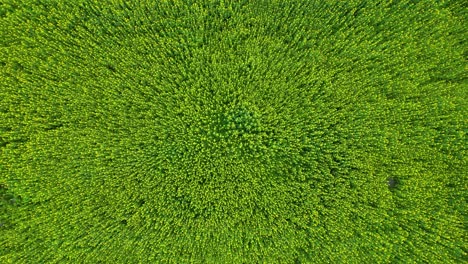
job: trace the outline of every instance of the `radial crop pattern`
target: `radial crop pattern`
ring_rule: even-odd
[[[467,260],[467,119],[468,115],[466,7],[462,1],[320,0],[256,1],[45,0],[1,0],[0,7],[0,263],[435,263],[460,263]]]

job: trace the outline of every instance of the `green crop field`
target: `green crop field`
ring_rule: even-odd
[[[213,263],[217,264],[258,263],[364,263],[468,263],[467,205],[468,187],[468,125],[467,2],[462,0],[249,0],[0,0],[0,263]]]

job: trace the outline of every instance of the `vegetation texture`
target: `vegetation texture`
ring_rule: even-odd
[[[52,0],[0,0],[0,263],[459,263],[467,261],[467,118],[468,114],[466,2],[441,0],[402,1],[382,0],[196,1]]]

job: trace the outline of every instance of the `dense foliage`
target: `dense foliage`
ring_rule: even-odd
[[[0,263],[459,263],[467,260],[466,232],[468,97],[466,73],[466,8],[461,1],[321,0],[259,1],[42,0],[1,0],[0,13]]]

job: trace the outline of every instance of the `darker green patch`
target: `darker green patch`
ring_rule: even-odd
[[[109,71],[113,72],[116,72],[116,69],[113,65],[108,64],[105,66]]]
[[[12,218],[14,214],[15,208],[24,205],[26,201],[22,196],[14,193],[10,191],[6,183],[0,183],[0,229],[8,229],[13,228],[14,224],[14,219]]]
[[[54,123],[56,124],[51,124],[46,127],[45,130],[47,131],[59,129],[65,125],[61,123]]]
[[[140,207],[144,205],[146,201],[142,199],[141,199],[139,200],[138,200],[137,204],[139,205],[137,206],[141,206]]]
[[[23,138],[16,138],[10,139],[6,137],[0,137],[0,147],[5,147],[9,145],[11,145],[13,147],[17,147],[17,146],[26,142],[27,142],[27,139]]]
[[[389,177],[387,180],[387,184],[390,189],[393,189],[397,187],[399,183],[398,179],[393,177]]]
[[[12,13],[15,12],[16,9],[18,9],[18,6],[14,4],[10,3],[0,3],[0,18],[5,18]]]
[[[22,63],[14,61],[13,63],[12,61],[12,69],[16,71],[21,71],[25,69],[25,68]]]
[[[248,109],[243,107],[239,107],[232,110],[226,113],[223,117],[221,123],[221,130],[228,134],[236,133],[242,135],[242,134],[255,133],[259,131],[260,127],[259,121],[258,121],[253,112],[249,111]]]

